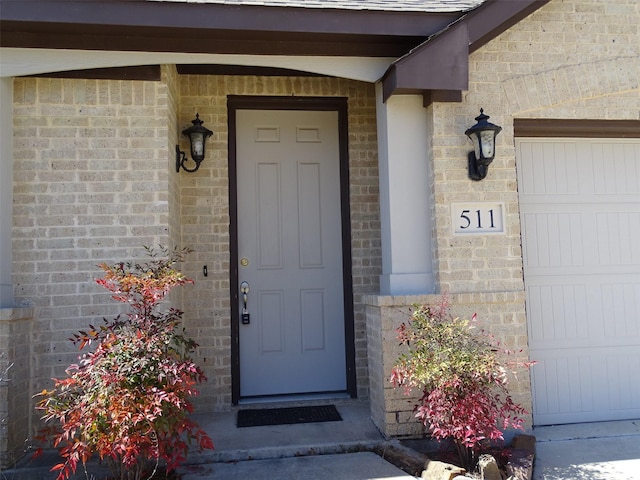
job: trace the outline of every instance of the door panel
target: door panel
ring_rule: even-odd
[[[238,280],[248,282],[250,287],[247,304],[250,322],[239,327],[240,397],[309,393],[346,390],[346,376],[340,185],[340,165],[337,111],[237,110],[236,115],[237,144],[238,246]]]

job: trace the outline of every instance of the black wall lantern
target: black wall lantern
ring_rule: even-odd
[[[194,172],[198,170],[201,163],[205,157],[205,147],[207,138],[213,134],[212,131],[202,126],[203,121],[199,119],[199,114],[196,113],[196,118],[192,122],[192,126],[182,131],[182,134],[188,138],[190,142],[190,146],[191,158],[195,164],[195,168],[190,168],[184,164],[188,160],[184,152],[180,151],[179,146],[176,144],[176,172],[179,172],[181,166],[186,172]]]
[[[480,115],[475,118],[477,123],[465,131],[465,133],[473,143],[474,151],[470,152],[468,156],[468,164],[469,178],[476,181],[484,179],[488,172],[488,167],[495,157],[495,138],[502,128],[487,121],[490,117],[484,114],[481,107]]]

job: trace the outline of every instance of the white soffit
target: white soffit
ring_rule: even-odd
[[[161,64],[217,64],[282,68],[375,83],[384,73],[395,58],[343,57],[313,56],[266,56],[242,55],[198,54],[162,52],[125,52],[46,49],[0,48],[0,77],[11,77],[76,70]]]
[[[433,12],[437,13],[467,11],[478,6],[488,0],[317,0],[313,1],[305,0],[146,0],[155,1],[181,3],[219,4],[245,6],[290,7],[318,9],[361,10],[394,11],[405,12],[409,11],[422,12]]]

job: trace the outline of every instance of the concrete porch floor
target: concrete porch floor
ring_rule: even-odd
[[[192,417],[213,439],[215,450],[189,456],[189,463],[231,462],[311,455],[351,452],[370,450],[382,444],[385,440],[371,420],[368,402],[355,400],[329,400],[313,402],[246,405],[235,407],[229,411],[206,414],[196,414]],[[329,422],[238,428],[236,424],[237,410],[244,408],[273,408],[315,404],[319,405],[334,404],[342,417],[342,422]]]
[[[417,478],[407,474],[370,450],[384,448],[385,439],[370,419],[369,403],[365,401],[349,400],[322,400],[315,402],[251,405],[240,406],[226,412],[194,415],[194,420],[209,433],[214,442],[215,450],[197,454],[190,454],[187,464],[179,470],[185,480],[244,480],[248,478],[256,480],[408,480]],[[244,408],[270,408],[334,403],[343,421],[240,428],[236,427],[237,410]]]

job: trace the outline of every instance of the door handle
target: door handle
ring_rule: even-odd
[[[248,298],[248,294],[250,289],[248,282],[244,281],[240,285],[240,291],[242,295],[243,303],[243,307],[241,317],[242,324],[250,324],[250,315],[247,309]]]

